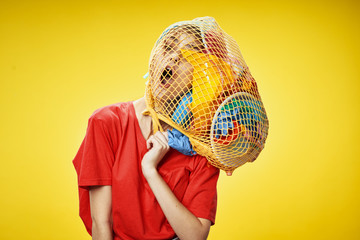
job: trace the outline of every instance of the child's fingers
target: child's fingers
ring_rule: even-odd
[[[168,137],[167,132],[163,132],[157,131],[159,132],[156,132],[153,136],[160,140],[160,141],[166,145],[168,145]]]
[[[159,131],[153,135],[150,136],[146,142],[147,148],[147,149],[154,148],[158,148],[167,150],[169,149],[168,140],[168,136],[167,132],[161,132]]]
[[[164,136],[163,136],[160,134],[156,134],[154,135],[153,136],[154,140],[156,140],[156,145],[157,143],[156,147],[158,147],[162,149],[168,149],[169,147],[167,141]]]
[[[152,148],[154,139],[152,134],[147,140],[146,143],[147,149],[148,149]]]
[[[150,136],[148,140],[146,142],[147,145],[147,149],[153,149],[164,150],[168,150],[169,148],[169,147],[165,138],[165,137],[160,135],[160,136],[155,134],[155,135]]]
[[[166,131],[164,132],[163,133],[163,134],[165,137],[168,143],[169,138],[168,140],[168,132]]]

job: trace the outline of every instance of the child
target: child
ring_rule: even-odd
[[[73,162],[78,175],[80,206],[80,215],[88,232],[92,235],[93,239],[172,239],[177,237],[181,239],[206,239],[211,225],[215,223],[216,204],[217,200],[216,185],[220,171],[209,164],[205,157],[199,155],[187,156],[169,147],[167,133],[162,131],[153,132],[154,116],[144,115],[144,110],[150,110],[144,97],[133,102],[118,103],[96,110],[89,119],[86,135]],[[201,51],[204,47],[199,38],[201,33],[197,30],[189,31],[198,27],[186,24],[177,27],[173,27],[171,31],[165,33],[160,37],[161,43],[157,45],[158,52],[152,55],[150,65],[150,89],[158,105],[153,108],[159,109],[162,105],[168,114],[172,114],[182,97],[192,89],[193,66],[182,56],[182,50]],[[171,128],[166,122],[159,121],[160,129],[166,130]]]
[[[80,215],[88,232],[96,239],[206,239],[211,226],[215,221],[217,199],[216,186],[219,174],[219,168],[227,171],[228,175],[237,167],[249,161],[254,161],[264,146],[268,128],[268,121],[255,82],[250,73],[235,41],[220,29],[213,18],[206,17],[173,24],[165,30],[156,43],[150,56],[149,77],[145,97],[132,102],[118,103],[96,110],[90,118],[86,135],[73,162],[78,175],[80,206]]]

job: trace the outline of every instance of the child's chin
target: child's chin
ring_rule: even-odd
[[[155,92],[154,93],[154,99],[160,104],[165,104],[167,103],[169,98],[168,97],[166,92],[167,91],[163,89],[159,89]]]

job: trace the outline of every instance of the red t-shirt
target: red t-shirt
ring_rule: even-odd
[[[96,185],[112,185],[112,208],[114,239],[170,239],[176,235],[165,217],[141,170],[141,160],[147,151],[146,142],[141,132],[132,101],[110,105],[97,110],[93,114],[89,119],[86,135],[73,162],[78,175],[80,214],[87,230],[91,234],[92,221],[91,219],[88,187]],[[208,164],[206,158],[197,155],[192,157],[184,155],[175,150],[171,149],[162,160],[157,168],[159,172],[179,200],[197,217],[209,219],[214,225],[217,200],[216,185],[219,174],[219,170]]]

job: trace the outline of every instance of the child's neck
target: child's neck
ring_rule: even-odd
[[[146,139],[152,134],[153,134],[152,124],[152,120],[151,116],[147,116],[142,114],[145,109],[146,111],[146,107],[147,109],[145,97],[143,97],[133,102],[135,110],[136,116],[138,120],[140,127],[140,128],[145,139]],[[162,121],[160,121],[160,123],[164,131],[172,129],[169,125]]]

